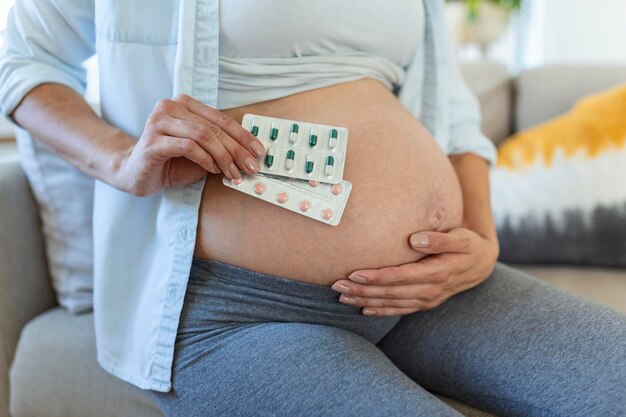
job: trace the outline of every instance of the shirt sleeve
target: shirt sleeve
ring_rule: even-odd
[[[94,0],[17,0],[10,12],[3,46],[0,52],[0,112],[8,117],[19,104],[25,95],[38,85],[45,83],[59,83],[74,89],[82,95],[86,86],[86,74],[82,63],[95,53]]]
[[[473,153],[487,160],[490,166],[494,165],[497,159],[496,147],[493,142],[481,132],[481,119],[480,106],[477,99],[467,86],[461,74],[452,43],[446,28],[442,28],[443,36],[443,49],[447,56],[446,86],[449,115],[448,124],[448,154]]]

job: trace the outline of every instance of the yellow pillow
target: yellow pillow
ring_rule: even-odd
[[[607,91],[587,97],[576,104],[571,111],[537,126],[518,133],[500,145],[497,165],[491,172],[492,202],[501,245],[501,259],[508,262],[527,263],[562,263],[616,266],[626,266],[626,83]]]

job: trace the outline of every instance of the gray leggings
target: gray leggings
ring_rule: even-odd
[[[267,275],[215,261],[194,259],[176,343],[172,392],[152,394],[166,416],[394,416],[461,416],[428,391],[440,393],[502,416],[626,417],[626,316],[557,289],[519,271],[499,263],[489,279],[477,287],[454,296],[436,309],[402,316],[376,317],[360,315],[360,308],[339,303],[339,294],[329,287]]]

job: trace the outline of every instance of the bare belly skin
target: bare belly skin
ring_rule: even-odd
[[[225,187],[222,183],[222,176],[209,174],[202,196],[195,252],[195,256],[224,262],[256,271],[320,285],[329,285],[358,269],[394,266],[418,260],[422,257],[409,247],[409,234],[422,230],[448,230],[462,223],[462,201],[459,183],[450,162],[430,134],[416,118],[412,116],[384,85],[374,79],[362,79],[224,111],[240,123],[245,113],[250,113],[346,127],[349,135],[344,178],[354,185],[340,224],[333,227],[286,210]]]

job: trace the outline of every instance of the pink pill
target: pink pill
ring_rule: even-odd
[[[261,195],[266,191],[266,187],[264,183],[259,182],[255,184],[254,189],[254,190],[257,195]]]
[[[327,209],[322,210],[321,214],[322,216],[325,220],[331,220],[334,214],[333,211],[329,208],[325,208]]]
[[[239,185],[243,182],[243,178],[238,178],[236,179],[231,179],[231,183],[235,185]]]
[[[306,212],[310,209],[311,205],[310,201],[309,201],[305,199],[299,202],[299,207],[301,211]]]
[[[315,180],[311,180],[308,182],[311,187],[316,187],[320,185],[320,182]]]
[[[342,193],[343,192],[343,188],[341,184],[335,184],[331,186],[331,191],[334,195],[338,195]]]
[[[289,195],[285,192],[279,192],[276,196],[276,201],[280,203],[281,204],[283,204],[287,202],[289,197],[287,196]]]

